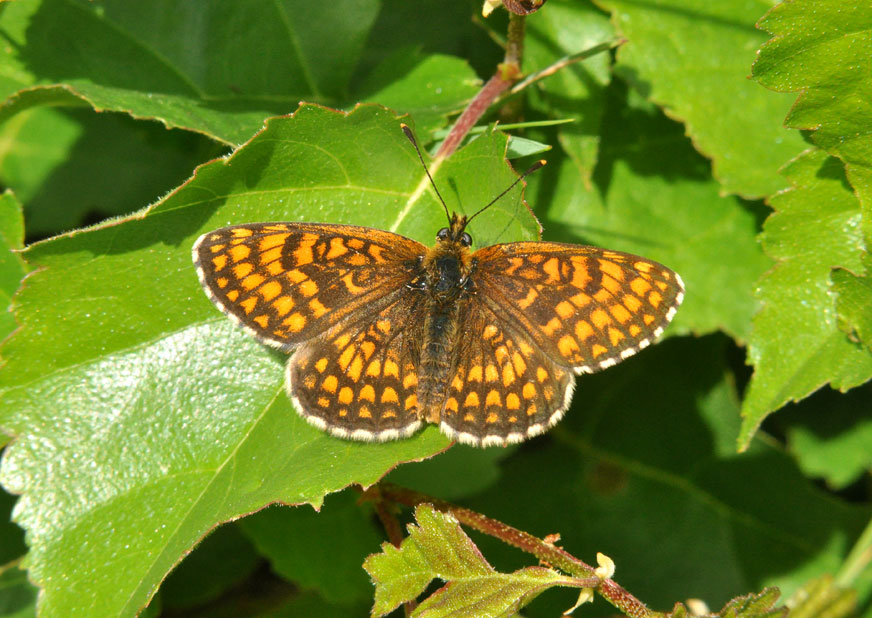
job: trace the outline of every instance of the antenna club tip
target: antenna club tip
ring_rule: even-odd
[[[548,160],[540,159],[537,163],[539,167],[542,167],[546,165]]]

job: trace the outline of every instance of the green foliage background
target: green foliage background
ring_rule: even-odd
[[[552,432],[517,448],[479,450],[452,445],[432,427],[406,441],[380,445],[340,442],[300,420],[283,391],[283,357],[240,333],[205,299],[191,263],[190,246],[201,233],[231,223],[277,220],[352,223],[393,230],[429,244],[445,218],[432,194],[415,192],[424,175],[398,124],[408,122],[429,150],[501,62],[508,16],[501,9],[485,20],[476,1],[396,0],[264,1],[17,0],[0,4],[0,181],[9,191],[0,198],[0,304],[11,309],[0,313],[0,448],[0,616],[137,615],[271,616],[367,615],[374,590],[362,563],[384,539],[368,505],[360,505],[351,484],[369,485],[381,478],[457,502],[539,536],[560,532],[562,547],[592,564],[599,550],[617,562],[616,580],[657,610],[694,596],[716,608],[739,595],[777,584],[786,596],[825,573],[857,591],[861,616],[871,616],[870,538],[872,437],[872,285],[868,248],[872,239],[872,8],[851,0],[723,1],[552,0],[527,19],[523,70],[529,74],[601,42],[623,38],[618,49],[566,67],[512,97],[506,108],[527,121],[571,118],[573,123],[510,132],[550,146],[547,168],[527,179],[526,190],[516,189],[471,226],[477,245],[538,237],[560,240],[635,252],[670,266],[684,277],[688,295],[664,342],[604,373],[580,378],[570,412]],[[487,131],[443,163],[434,176],[451,208],[470,212],[511,184],[506,135]],[[490,564],[503,571],[531,566],[530,557],[473,535]],[[549,590],[522,611],[529,616],[553,616],[574,604],[577,591]],[[574,615],[603,616],[614,610],[597,602]]]

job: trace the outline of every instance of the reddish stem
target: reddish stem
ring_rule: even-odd
[[[521,65],[525,25],[524,17],[510,12],[510,18],[507,36],[506,52],[503,63],[499,65],[497,71],[486,83],[469,104],[455,123],[436,154],[437,158],[444,158],[450,156],[459,146],[467,134],[482,116],[499,97],[521,78]]]
[[[516,528],[472,510],[449,503],[415,491],[390,484],[383,483],[364,492],[364,498],[374,493],[378,499],[390,500],[411,507],[424,503],[430,503],[438,510],[452,514],[461,524],[498,539],[535,556],[540,560],[577,578],[597,578],[595,569],[567,552],[563,549]],[[602,579],[596,588],[604,598],[614,606],[632,618],[655,618],[664,614],[649,609],[625,589],[611,579]]]

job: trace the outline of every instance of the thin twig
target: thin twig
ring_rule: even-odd
[[[516,94],[533,83],[545,78],[570,65],[581,61],[600,53],[614,48],[626,42],[626,39],[620,38],[604,42],[577,53],[568,55],[558,60],[541,70],[527,76],[516,84],[509,90],[509,94]]]
[[[568,553],[560,547],[477,512],[412,490],[386,483],[377,485],[377,499],[386,499],[412,507],[422,503],[428,503],[438,510],[452,514],[462,524],[520,549],[536,557],[540,560],[577,578],[597,578],[596,569]],[[631,618],[653,618],[665,616],[664,614],[650,610],[640,601],[613,580],[607,578],[601,580],[597,589],[608,602]],[[375,487],[364,493],[365,498]]]

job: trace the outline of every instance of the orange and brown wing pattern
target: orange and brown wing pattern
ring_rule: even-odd
[[[683,282],[676,273],[662,265],[638,256],[594,247],[545,242],[519,242],[484,247],[473,254],[477,264],[474,280],[478,297],[519,332],[528,333],[530,340],[555,362],[572,368],[578,373],[589,373],[615,365],[650,344],[673,318],[684,294]]]
[[[418,353],[420,348],[426,303],[420,294],[409,294],[401,288],[386,297],[387,304],[376,313],[365,312],[341,323],[322,336],[304,343],[290,359],[287,369],[288,390],[302,416],[311,424],[340,437],[361,440],[384,441],[408,436],[422,425],[417,413]]]
[[[500,313],[490,310],[486,303],[475,297],[469,303],[462,317],[463,335],[458,345],[456,367],[449,383],[440,426],[443,433],[464,443],[479,446],[503,445],[519,442],[542,433],[560,420],[569,405],[575,380],[573,372],[550,359],[524,334],[513,329]]]
[[[341,225],[301,223],[258,223],[224,228],[202,235],[194,245],[193,256],[201,283],[212,301],[226,314],[260,340],[286,350],[327,330],[364,306],[376,313],[386,296],[406,284],[419,256],[426,252],[424,245],[396,234],[369,228]]]

